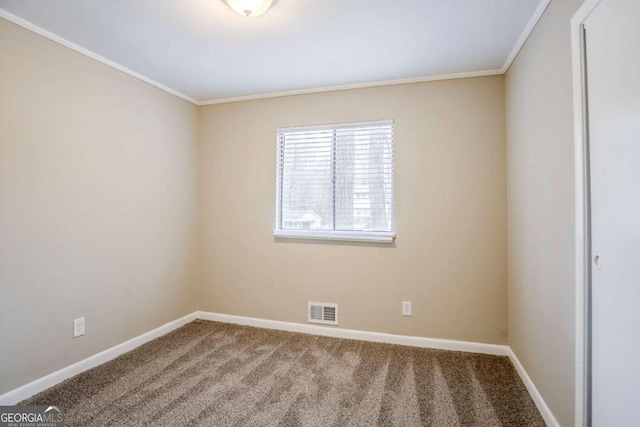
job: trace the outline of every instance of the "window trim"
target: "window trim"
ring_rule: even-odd
[[[283,133],[303,130],[307,131],[336,129],[373,125],[390,125],[394,128],[394,120],[375,120],[371,121],[301,126],[277,128],[276,135],[276,207],[275,224],[273,236],[277,238],[294,239],[303,239],[337,241],[365,242],[380,243],[393,243],[396,236],[395,191],[395,164],[392,164],[392,190],[391,195],[392,231],[355,231],[325,230],[283,229],[279,227],[282,213],[282,183],[280,167],[280,134]],[[393,143],[393,153],[395,150],[395,137]],[[395,163],[395,156],[392,154],[392,162]]]
[[[395,237],[395,232],[380,232],[358,231],[344,231],[322,230],[293,230],[275,229],[273,233],[273,237],[282,238],[302,239],[321,240],[348,241],[361,242],[392,243]]]

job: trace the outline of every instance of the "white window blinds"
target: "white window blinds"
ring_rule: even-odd
[[[277,213],[276,236],[287,237],[320,238],[354,240],[392,241],[394,234],[393,166],[393,121],[378,121],[373,122],[278,129]]]

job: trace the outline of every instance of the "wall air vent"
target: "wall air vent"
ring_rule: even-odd
[[[312,302],[308,302],[308,321],[311,323],[316,323],[325,324],[338,325],[338,304]]]

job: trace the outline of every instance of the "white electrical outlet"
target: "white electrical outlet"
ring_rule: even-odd
[[[74,319],[73,322],[73,337],[76,338],[85,334],[85,319],[83,316],[82,318]]]
[[[402,304],[402,315],[405,316],[412,316],[412,302],[410,301],[403,301]]]

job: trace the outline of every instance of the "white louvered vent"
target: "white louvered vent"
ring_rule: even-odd
[[[327,303],[309,302],[308,305],[308,321],[311,323],[318,323],[325,324],[338,325],[338,304]]]

